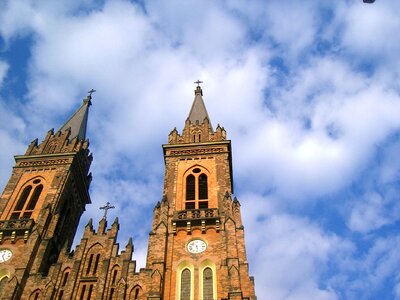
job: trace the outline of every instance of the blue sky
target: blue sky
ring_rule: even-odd
[[[194,80],[203,79],[204,98],[214,129],[219,122],[224,127],[233,144],[235,193],[242,205],[250,270],[256,281],[258,299],[400,299],[400,205],[399,201],[400,149],[400,17],[400,2],[395,0],[378,0],[373,5],[354,0],[186,1],[21,1],[0,1],[0,137],[3,146],[0,150],[0,188],[7,183],[13,163],[13,155],[24,153],[29,142],[36,138],[43,139],[50,128],[58,129],[73,111],[78,108],[90,88],[96,89],[90,113],[88,133],[94,158],[91,192],[92,202],[82,218],[81,227],[91,218],[99,222],[102,213],[98,208],[109,201],[117,207],[109,212],[110,221],[118,215],[121,225],[119,240],[122,247],[132,235],[135,245],[134,259],[143,267],[153,208],[162,195],[163,163],[161,146],[174,126],[181,132],[194,97]]]

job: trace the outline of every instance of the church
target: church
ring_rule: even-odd
[[[214,130],[204,103],[202,90],[198,81],[193,103],[181,134],[175,128],[170,132],[167,144],[162,145],[165,165],[163,194],[154,207],[152,224],[149,233],[146,267],[137,270],[133,256],[133,243],[130,239],[122,250],[118,247],[117,236],[119,229],[118,218],[108,225],[107,215],[108,203],[104,208],[104,216],[95,227],[92,220],[85,226],[83,236],[72,252],[71,248],[81,216],[87,204],[92,202],[89,192],[91,180],[90,166],[93,159],[86,134],[88,115],[92,97],[90,92],[79,108],[58,131],[50,130],[41,143],[36,138],[27,148],[25,154],[15,156],[15,164],[0,200],[0,298],[36,300],[47,299],[68,299],[87,300],[91,299],[170,300],[255,300],[254,278],[249,275],[240,202],[233,196],[232,161],[231,142],[227,138],[225,129],[219,125]]]

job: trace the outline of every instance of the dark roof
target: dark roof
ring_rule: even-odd
[[[199,124],[203,123],[205,118],[206,118],[210,121],[204,102],[202,96],[202,91],[200,87],[198,86],[195,91],[195,97],[190,111],[188,117],[189,121],[194,124],[195,124],[197,120]]]
[[[86,138],[86,134],[88,115],[89,106],[91,105],[91,98],[89,95],[87,98],[83,100],[83,102],[81,106],[69,119],[69,120],[58,130],[62,132],[70,128],[71,132],[69,138],[70,141],[76,137],[78,137],[78,140],[85,140]]]

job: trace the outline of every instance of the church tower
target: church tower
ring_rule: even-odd
[[[39,294],[35,295],[35,281],[47,275],[51,265],[56,262],[63,247],[67,249],[71,246],[78,224],[81,215],[85,209],[85,205],[91,201],[88,191],[91,180],[89,169],[92,159],[88,149],[89,143],[86,137],[86,130],[88,111],[91,101],[91,92],[81,106],[63,126],[55,133],[51,129],[47,134],[44,140],[39,144],[37,139],[30,144],[25,154],[15,156],[15,164],[10,178],[0,199],[0,291],[1,299],[28,299],[27,295],[32,295],[30,299],[40,299]]]
[[[154,219],[149,239],[147,262],[146,269],[152,269],[152,282],[147,299],[194,300],[208,300],[215,299],[230,300],[256,299],[253,278],[249,277],[245,246],[244,234],[239,201],[233,195],[232,164],[231,141],[226,139],[226,131],[219,125],[213,130],[202,96],[202,90],[197,81],[194,100],[181,135],[174,128],[168,138],[168,144],[163,145],[165,168],[163,199],[154,207]]]

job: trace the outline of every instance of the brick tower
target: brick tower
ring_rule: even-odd
[[[164,145],[165,172],[163,198],[154,207],[154,218],[149,238],[146,267],[136,271],[136,262],[132,260],[134,249],[132,238],[121,251],[117,239],[119,226],[117,218],[107,230],[106,211],[111,208],[107,202],[103,218],[99,221],[97,231],[93,227],[92,219],[85,227],[82,238],[74,251],[70,250],[81,214],[90,200],[88,190],[91,179],[89,169],[92,159],[86,138],[86,126],[91,96],[86,97],[81,106],[56,133],[51,129],[40,145],[36,139],[29,146],[25,155],[15,156],[16,163],[8,183],[0,199],[0,299],[17,299],[40,300],[46,299],[109,300],[255,300],[254,281],[249,275],[239,201],[233,197],[231,143],[226,138],[226,131],[219,125],[213,130],[203,101],[201,87],[197,86],[193,104],[181,135],[174,129],[169,135],[168,144]]]
[[[37,139],[30,144],[24,155],[15,156],[15,164],[10,178],[0,199],[0,289],[1,299],[39,299],[39,292],[35,295],[35,291],[38,287],[35,282],[47,274],[51,265],[56,262],[62,248],[69,248],[73,240],[80,217],[90,199],[88,190],[92,176],[88,173],[92,158],[88,148],[89,144],[85,137],[88,112],[92,96],[88,96],[81,106],[63,126],[55,133],[51,129],[47,134],[44,140],[39,145]]]
[[[149,239],[147,262],[146,268],[153,270],[153,280],[147,299],[193,300],[230,299],[256,299],[253,278],[249,276],[245,249],[244,230],[241,218],[240,203],[236,198],[232,199],[233,188],[232,171],[231,142],[226,139],[226,131],[219,125],[213,130],[202,96],[202,88],[198,85],[195,91],[195,98],[181,135],[175,128],[169,135],[167,144],[163,145],[165,165],[164,192],[163,200],[154,208],[154,219]]]

